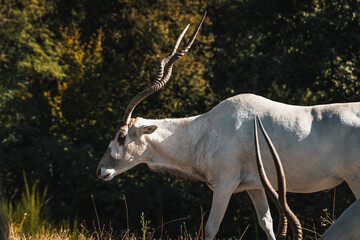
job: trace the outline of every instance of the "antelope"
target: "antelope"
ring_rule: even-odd
[[[258,170],[261,181],[266,191],[274,203],[278,210],[280,218],[278,229],[278,235],[279,239],[286,239],[287,225],[288,219],[292,230],[294,240],[302,240],[302,228],[299,220],[291,210],[288,205],[286,199],[286,180],[284,171],[278,154],[271,140],[263,126],[261,120],[258,118],[254,118],[254,131],[256,151],[256,157]],[[323,240],[340,240],[338,239],[355,240],[360,239],[360,199],[358,199],[329,227],[320,239]],[[262,161],[260,148],[258,138],[256,119],[258,121],[262,132],[271,151],[275,166],[277,175],[277,181],[278,193],[277,193],[267,177]]]
[[[107,181],[124,172],[142,163],[147,164],[150,170],[169,173],[179,177],[205,182],[213,192],[211,209],[205,228],[205,239],[212,240],[216,235],[232,194],[247,191],[254,205],[260,225],[265,232],[268,239],[275,240],[272,218],[264,189],[258,176],[253,143],[252,122],[255,116],[260,116],[277,145],[283,160],[284,169],[291,174],[287,177],[288,192],[308,193],[330,189],[346,181],[357,199],[360,195],[359,147],[360,139],[360,103],[331,104],[306,107],[289,105],[277,102],[252,94],[241,94],[224,100],[207,113],[186,118],[168,119],[157,119],[131,118],[134,108],[145,98],[162,88],[169,80],[174,63],[186,54],[193,43],[205,18],[206,12],[182,51],[176,52],[181,40],[189,26],[180,34],[171,53],[161,61],[154,82],[144,90],[131,99],[110,143],[99,163],[96,171],[98,178]],[[266,166],[270,180],[276,176],[274,170]]]

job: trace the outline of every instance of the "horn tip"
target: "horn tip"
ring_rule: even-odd
[[[203,22],[207,14],[207,11],[205,11],[203,16],[201,20],[201,22]]]

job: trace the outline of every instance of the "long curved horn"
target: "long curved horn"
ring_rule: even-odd
[[[165,72],[162,80],[166,83],[169,79],[171,75],[172,71],[173,64],[188,52],[188,51],[192,45],[199,31],[201,26],[205,19],[206,15],[207,12],[205,12],[203,16],[198,25],[194,31],[190,39],[186,45],[183,50],[178,53],[174,54],[169,60],[168,64],[165,67]]]
[[[139,103],[148,96],[152,94],[162,88],[166,84],[169,79],[171,75],[172,65],[179,59],[188,51],[195,39],[206,16],[206,11],[203,16],[189,41],[182,51],[176,53],[178,47],[189,26],[189,25],[185,28],[178,38],[171,53],[161,61],[160,65],[156,74],[155,79],[151,85],[131,99],[128,105],[123,118],[123,124],[128,125],[130,121],[132,112]],[[125,133],[126,136],[126,130]]]
[[[277,152],[260,119],[260,118],[256,117],[255,122],[255,133],[256,151],[258,167],[261,179],[262,182],[265,188],[268,192],[270,196],[272,195],[274,196],[270,197],[276,199],[276,195],[274,195],[275,190],[271,185],[267,177],[263,167],[258,140],[257,133],[257,129],[256,118],[259,122],[259,124],[267,142],[272,154],[277,174],[278,184],[278,189],[279,193],[277,198],[277,202],[276,206],[280,208],[279,211],[285,213],[286,217],[289,221],[290,226],[292,230],[293,235],[293,239],[302,240],[302,230],[300,222],[293,212],[292,212],[287,203],[286,198],[286,181],[285,176],[281,162]]]
[[[272,186],[269,180],[268,179],[263,166],[262,160],[258,138],[257,127],[256,118],[254,118],[254,135],[255,139],[256,155],[257,165],[260,178],[261,182],[272,201],[275,205],[278,211],[279,219],[276,234],[278,238],[278,239],[282,239],[284,240],[286,239],[287,229],[287,219],[285,213],[282,209],[279,204],[279,198],[278,194]]]

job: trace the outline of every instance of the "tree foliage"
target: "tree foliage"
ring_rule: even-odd
[[[38,180],[43,187],[47,186],[53,218],[58,220],[77,217],[90,222],[95,218],[90,197],[93,193],[103,222],[110,223],[119,230],[126,227],[123,194],[127,196],[131,227],[138,227],[138,219],[142,212],[151,219],[151,223],[160,225],[162,216],[165,221],[185,216],[195,232],[200,221],[200,204],[207,212],[210,207],[211,193],[204,184],[191,182],[151,173],[142,165],[122,175],[110,183],[99,182],[95,176],[96,166],[131,97],[149,85],[154,77],[159,61],[168,54],[181,31],[189,22],[191,26],[183,42],[187,40],[205,10],[209,12],[204,25],[189,53],[175,65],[171,79],[165,88],[142,102],[135,110],[134,116],[154,118],[191,116],[205,112],[225,98],[243,92],[251,92],[284,102],[305,105],[335,102],[359,101],[360,1],[273,1],[269,2],[244,0],[178,1],[153,0],[149,1],[51,0],[0,0],[0,164],[4,195],[10,199],[19,199],[24,188],[22,170],[31,179]],[[232,199],[218,236],[225,237],[240,236],[247,224],[252,223],[247,238],[261,239],[264,235],[258,228],[256,216],[247,194],[238,194]],[[330,208],[333,194],[318,193],[300,196],[291,194],[290,203],[306,227],[313,228],[313,223],[320,229],[322,208]],[[338,189],[337,214],[347,207],[354,198],[345,185]],[[179,230],[178,225],[172,224],[166,229],[173,234]]]

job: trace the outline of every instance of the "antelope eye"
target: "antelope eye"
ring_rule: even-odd
[[[120,146],[124,145],[125,139],[125,137],[123,137],[119,136],[117,140]]]

